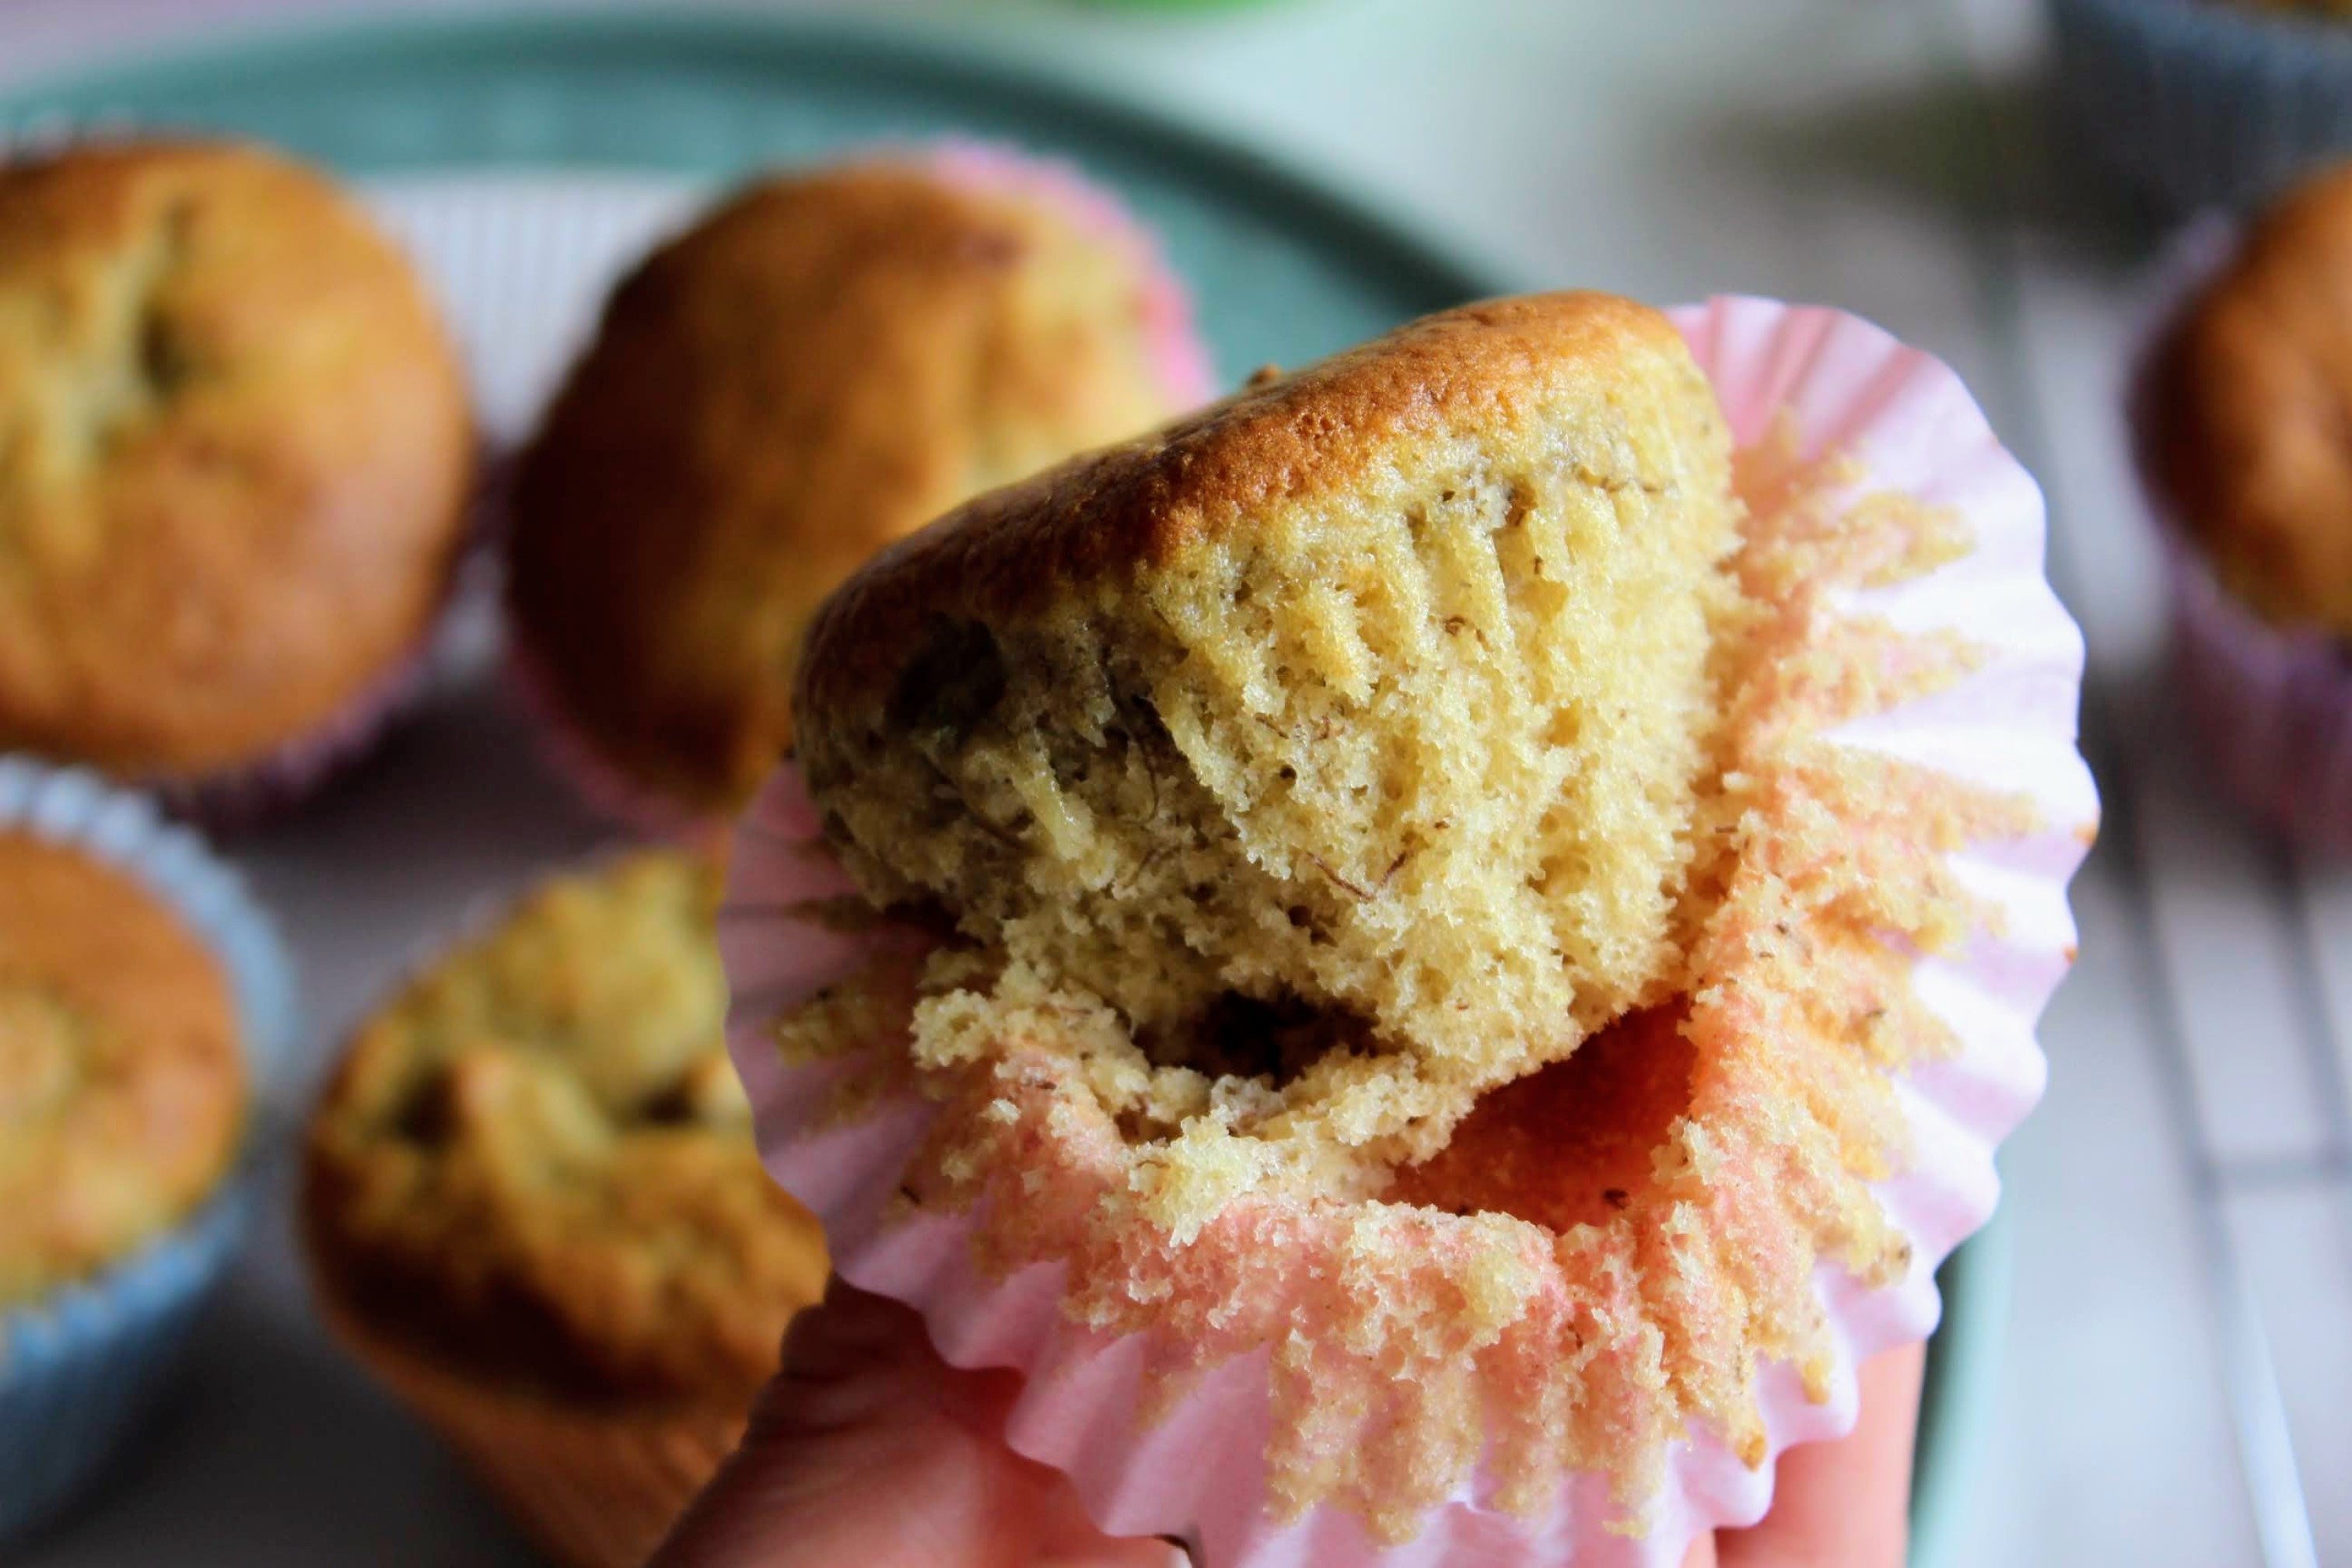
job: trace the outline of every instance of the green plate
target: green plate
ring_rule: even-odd
[[[1459,250],[1251,150],[982,50],[831,23],[737,17],[604,14],[400,22],[271,37],[111,69],[0,97],[0,126],[26,130],[121,120],[149,127],[233,131],[265,139],[354,174],[551,165],[668,171],[721,177],[865,142],[964,132],[1071,157],[1119,191],[1165,238],[1174,265],[1192,287],[1220,369],[1230,380],[1262,363],[1299,364],[1431,310],[1508,289],[1513,281]],[[1931,1347],[1914,1505],[1914,1563],[1941,1568],[1956,1552],[1967,1482],[1991,1399],[2008,1282],[2008,1244],[1997,1225],[1945,1266],[1946,1321]]]

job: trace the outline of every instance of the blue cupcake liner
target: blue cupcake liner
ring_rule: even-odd
[[[2178,216],[2212,206],[2244,207],[2261,201],[2315,165],[2352,155],[2352,24],[2327,17],[2263,13],[2216,0],[2051,0],[2063,108],[2086,148],[2146,195]]]
[[[296,1007],[292,970],[273,922],[254,901],[238,874],[215,858],[194,831],[170,822],[152,802],[83,772],[0,755],[0,827],[79,848],[131,874],[168,904],[218,958],[231,985],[253,1088],[245,1165],[189,1218],[98,1276],[0,1315],[0,1542],[22,1534],[54,1516],[94,1481],[161,1393],[213,1287],[237,1249],[254,1205],[251,1155],[280,1116],[276,1097],[295,1037]]]

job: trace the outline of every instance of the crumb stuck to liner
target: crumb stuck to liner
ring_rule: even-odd
[[[1935,1264],[1991,1209],[1991,1147],[2040,1091],[2032,1019],[2072,953],[2063,883],[2086,846],[2096,807],[2072,740],[2081,643],[2041,580],[2039,499],[1947,370],[1849,317],[1728,300],[1678,318],[1731,421],[1748,517],[1734,565],[1744,593],[1719,634],[1728,700],[1699,816],[1703,850],[1682,907],[1682,971],[1669,994],[1476,1104],[1436,1157],[1286,1192],[1286,1168],[1251,1162],[1244,1118],[1165,1124],[1169,1086],[1108,1016],[1041,990],[984,1050],[916,1071],[905,1046],[928,1000],[919,933],[848,933],[811,918],[849,891],[793,779],[782,775],[744,824],[721,937],[740,993],[733,1042],[774,1172],[827,1217],[844,1275],[921,1307],[949,1359],[1028,1373],[1008,1434],[1018,1448],[1069,1471],[1106,1529],[1189,1535],[1213,1563],[1437,1562],[1451,1549],[1533,1563],[1572,1547],[1600,1563],[1674,1563],[1693,1532],[1760,1516],[1780,1447],[1847,1428],[1859,1361],[1933,1327]],[[1534,1147],[1580,1148],[1585,1178],[1570,1186],[1528,1181]],[[1198,1190],[1174,1227],[1160,1196],[1175,1171]],[[1232,1079],[1210,1089],[1235,1107],[1263,1096]],[[1300,1022],[1256,1019],[1260,1047]]]

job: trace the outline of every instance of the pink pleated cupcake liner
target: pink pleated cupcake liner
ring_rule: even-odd
[[[914,163],[955,186],[1045,202],[1064,215],[1076,228],[1121,255],[1139,279],[1144,336],[1154,370],[1174,409],[1187,410],[1215,396],[1217,382],[1205,344],[1199,334],[1190,294],[1170,266],[1156,237],[1132,216],[1116,195],[1087,179],[1075,164],[977,140],[952,139],[940,142],[883,149],[876,155]],[[544,660],[516,634],[509,646],[509,686],[542,736],[544,758],[593,809],[635,835],[668,841],[692,837],[724,826],[722,816],[697,812],[636,779],[606,756],[563,709],[560,687]]]
[[[2322,634],[2283,631],[2258,619],[2219,585],[2189,544],[2168,538],[2166,555],[2172,597],[2173,670],[2181,702],[2201,739],[2197,748],[2210,779],[2236,805],[2302,845],[2336,856],[2352,855],[2352,666],[2342,645]]]
[[[1826,1401],[1810,1401],[1793,1366],[1760,1367],[1759,1394],[1769,1453],[1755,1468],[1696,1427],[1668,1452],[1665,1481],[1640,1510],[1634,1535],[1604,1475],[1570,1475],[1541,1518],[1500,1511],[1483,1468],[1424,1516],[1412,1541],[1384,1546],[1353,1513],[1328,1505],[1279,1523],[1268,1490],[1269,1355],[1262,1351],[1214,1367],[1148,1427],[1137,1419],[1148,1335],[1108,1336],[1065,1316],[1061,1264],[1036,1265],[998,1279],[974,1266],[971,1217],[892,1205],[904,1171],[935,1111],[911,1090],[841,1119],[842,1064],[785,1065],[772,1044],[776,1015],[855,970],[895,933],[850,937],[813,919],[810,907],[853,890],[820,841],[818,818],[792,768],[782,770],[740,825],[719,933],[735,995],[730,1037],[771,1172],[824,1219],[844,1278],[918,1307],[951,1364],[1018,1368],[1026,1377],[1004,1433],[1015,1450],[1068,1473],[1096,1521],[1111,1534],[1177,1536],[1210,1568],[1429,1568],[1445,1563],[1674,1568],[1700,1532],[1753,1523],[1769,1509],[1777,1453],[1851,1431],[1857,1414],[1856,1370],[1876,1352],[1927,1337],[1940,1314],[1934,1270],[1996,1205],[1995,1147],[2041,1095],[2046,1068],[2033,1032],[2042,1007],[2074,958],[2075,934],[2064,887],[2095,831],[2096,795],[2074,743],[2084,645],[2043,577],[2041,495],[1948,367],[1851,315],[1751,299],[1721,299],[1675,314],[1743,447],[1791,418],[1804,455],[1839,453],[1861,466],[1857,491],[1893,490],[1958,514],[1973,536],[1969,552],[1922,578],[1849,595],[1849,609],[1922,637],[1956,633],[1982,655],[1958,684],[1835,731],[1839,742],[2032,799],[2037,826],[2025,837],[1967,846],[1948,858],[1952,874],[2000,913],[1955,952],[1916,963],[1915,990],[1960,1042],[1957,1055],[1921,1067],[1897,1084],[1914,1158],[1874,1193],[1914,1246],[1907,1277],[1874,1289],[1824,1263],[1815,1290],[1838,1352]]]
[[[2342,641],[2316,629],[2273,626],[2242,603],[2219,582],[2158,477],[2147,437],[2153,360],[2163,335],[2232,255],[2242,231],[2227,218],[2210,217],[2193,225],[2173,242],[2154,271],[2129,363],[2126,398],[2132,453],[2144,500],[2162,547],[2170,597],[2171,666],[2181,705],[2196,732],[2201,765],[2211,783],[2232,804],[2300,844],[2331,854],[2352,854],[2352,658]]]
[[[681,844],[715,830],[723,818],[700,813],[639,782],[606,757],[564,710],[557,682],[520,629],[510,626],[505,667],[506,687],[532,723],[542,759],[592,810],[638,838]]]

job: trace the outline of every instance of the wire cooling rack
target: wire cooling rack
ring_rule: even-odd
[[[2111,883],[2113,919],[2084,930],[2084,942],[2124,948],[2132,1016],[2099,1020],[2142,1040],[2157,1093],[2160,1142],[2139,1157],[2177,1161],[2207,1344],[2182,1347],[2177,1365],[2149,1368],[2149,1375],[2216,1377],[2253,1539],[2265,1568],[2352,1563],[2352,865],[2298,850],[2246,819],[2215,795],[2196,734],[2182,721],[2163,649],[2152,534],[2126,457],[2120,389],[2150,301],[2145,297],[2100,300],[2078,279],[2037,287],[2030,243],[2019,290],[2022,360],[2070,352],[2101,356],[2095,373],[2026,371],[2030,390],[2018,410],[2053,500],[2052,578],[2084,623],[2092,649],[2083,743],[2100,781],[2105,821],[2094,874]],[[2034,339],[2062,319],[2081,328],[2063,344]],[[2051,1038],[2053,1071],[2066,1071],[2067,1041]],[[2084,378],[2100,396],[2078,397]]]

